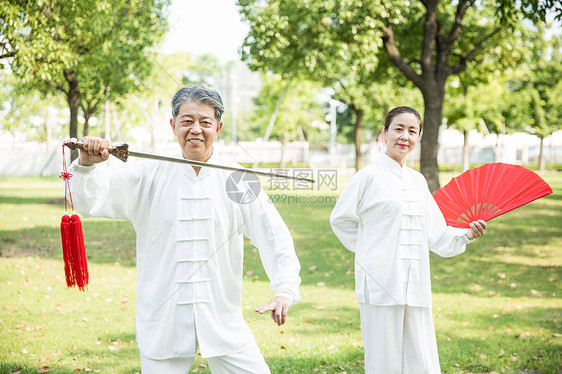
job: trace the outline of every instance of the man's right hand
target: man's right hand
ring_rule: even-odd
[[[91,166],[97,163],[105,161],[109,158],[109,153],[108,148],[110,145],[109,141],[98,137],[91,137],[87,136],[82,139],[84,150],[80,149],[79,164],[85,166]]]

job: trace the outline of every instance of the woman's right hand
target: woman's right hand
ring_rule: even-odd
[[[466,234],[466,236],[469,240],[473,240],[478,237],[482,235],[486,232],[487,226],[486,222],[482,220],[479,220],[469,223],[470,228],[469,230]]]
[[[79,164],[85,166],[91,166],[98,163],[105,161],[109,158],[109,153],[108,148],[110,145],[109,141],[98,137],[91,137],[87,136],[82,139],[83,147],[85,149],[80,149]]]

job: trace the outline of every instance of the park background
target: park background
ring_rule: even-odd
[[[558,2],[458,1],[450,3],[427,1],[207,1],[89,1],[5,2],[0,11],[0,302],[0,373],[21,373],[82,371],[132,373],[141,370],[134,338],[135,264],[134,234],[128,222],[86,219],[84,226],[92,283],[85,294],[64,286],[58,226],[63,209],[61,171],[61,141],[71,136],[96,135],[130,143],[132,149],[168,154],[178,153],[169,124],[171,95],[182,85],[203,84],[221,91],[226,109],[216,151],[250,167],[310,169],[319,177],[325,169],[337,174],[337,183],[307,191],[276,186],[262,180],[292,232],[302,267],[304,300],[292,309],[289,324],[279,329],[252,309],[269,299],[268,284],[255,250],[246,242],[244,312],[273,373],[361,373],[363,369],[358,307],[353,292],[353,260],[330,231],[328,218],[335,201],[353,172],[379,156],[381,123],[387,110],[399,104],[416,107],[425,119],[424,138],[407,163],[424,173],[433,190],[468,168],[495,161],[521,164],[538,172],[553,188],[554,194],[492,221],[488,234],[470,246],[467,254],[450,260],[432,256],[434,310],[442,368],[447,373],[491,372],[558,373],[562,368],[559,280],[562,257],[561,221],[562,149],[560,112],[562,95],[560,9]],[[192,371],[208,373],[204,360],[198,359]]]

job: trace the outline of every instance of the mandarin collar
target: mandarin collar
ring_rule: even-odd
[[[197,179],[205,177],[210,174],[209,173],[211,169],[212,168],[206,167],[202,167],[197,175],[195,171],[191,165],[187,165],[186,175],[194,179]],[[210,163],[215,164],[218,162],[218,158],[219,158],[213,150],[213,152],[211,156],[206,162]],[[180,154],[180,158],[184,158],[183,155]]]
[[[404,172],[406,163],[402,166],[397,162],[390,157],[385,153],[382,153],[380,157],[379,158],[381,166],[399,176],[402,176],[403,172]]]

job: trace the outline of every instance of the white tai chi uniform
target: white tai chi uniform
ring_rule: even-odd
[[[291,235],[279,214],[262,189],[256,199],[246,196],[244,203],[238,204],[228,196],[226,183],[232,172],[203,167],[197,176],[191,166],[177,163],[152,161],[140,161],[132,164],[115,163],[84,167],[75,162],[68,169],[73,175],[70,181],[75,209],[86,217],[104,217],[130,220],[137,234],[137,307],[136,334],[140,352],[145,361],[196,357],[198,347],[204,358],[233,355],[243,352],[259,352],[251,331],[243,319],[242,308],[243,234],[258,248],[266,272],[271,282],[270,287],[276,296],[286,296],[295,301],[299,300],[300,265],[295,253]],[[207,162],[237,167],[241,165],[213,155]],[[252,373],[241,369],[232,373]],[[261,371],[269,372],[264,362]]]
[[[406,166],[402,166],[385,154],[380,154],[379,158],[372,164],[357,172],[342,193],[331,215],[331,223],[333,230],[345,247],[355,253],[356,295],[360,305],[366,373],[420,373],[440,373],[438,355],[431,311],[431,288],[429,258],[429,249],[442,257],[450,257],[464,252],[467,243],[471,242],[465,235],[468,230],[448,227],[440,210],[430,192],[425,179],[421,174]]]

